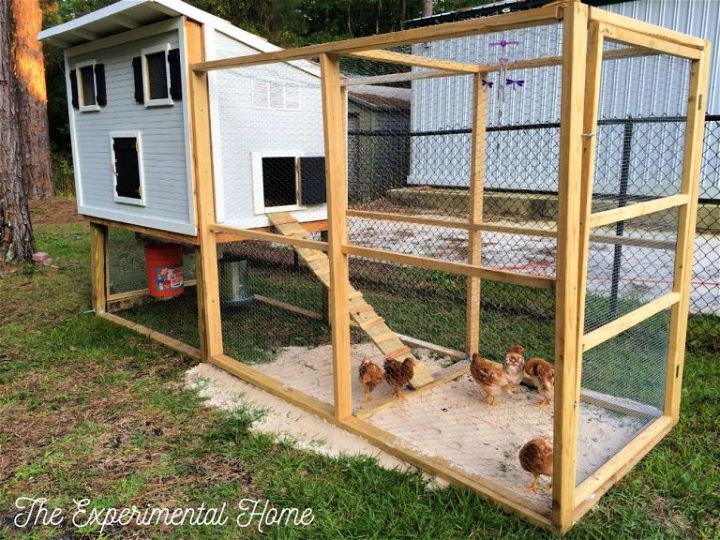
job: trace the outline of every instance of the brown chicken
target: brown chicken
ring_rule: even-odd
[[[525,349],[522,345],[516,344],[508,349],[503,366],[511,381],[511,392],[518,392],[519,384],[523,381],[525,360],[523,354]]]
[[[410,382],[414,375],[414,360],[411,358],[406,358],[403,362],[387,357],[384,363],[385,379],[389,385],[393,388],[394,395],[398,398],[404,400],[405,398],[400,390]]]
[[[553,442],[551,437],[542,437],[531,440],[524,445],[519,452],[519,460],[521,465],[524,470],[533,474],[534,480],[532,484],[527,487],[528,491],[538,493],[539,476],[547,476],[552,478],[553,468]],[[551,488],[551,484],[545,489],[548,490]]]
[[[369,359],[364,358],[359,368],[359,380],[363,387],[364,393],[363,403],[371,400],[371,394],[374,389],[384,378],[384,372],[379,366]]]
[[[525,364],[524,369],[525,374],[531,381],[543,398],[537,405],[541,406],[549,404],[554,391],[554,367],[549,363],[543,359],[539,358],[532,358]]]
[[[512,383],[510,378],[503,368],[499,367],[492,362],[479,356],[477,353],[473,353],[470,367],[471,375],[485,393],[485,397],[480,399],[491,406],[495,406],[495,396],[510,387]]]

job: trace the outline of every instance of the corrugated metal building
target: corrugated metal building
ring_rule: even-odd
[[[681,156],[678,152],[684,132],[684,125],[678,121],[641,121],[647,119],[682,117],[685,113],[689,62],[666,55],[604,62],[603,70],[600,117],[606,122],[598,128],[598,165],[595,189],[609,194],[616,193],[623,160],[629,164],[628,194],[660,196],[673,191],[680,173]],[[552,191],[556,189],[559,130],[554,124],[559,120],[561,70],[560,66],[493,74],[487,79],[494,87],[488,88],[488,132],[486,187],[498,189]],[[469,129],[472,97],[470,76],[413,81],[412,125],[412,157],[409,183],[442,186],[467,186],[469,173]],[[474,63],[495,63],[504,57],[511,61],[561,54],[562,25],[547,25],[515,31],[414,45],[414,54]],[[720,0],[588,0],[591,5],[708,39],[720,45]],[[543,0],[530,0],[526,2],[500,2],[460,12],[443,14],[410,22],[409,26],[419,26],[533,7],[547,2]],[[718,140],[707,136],[701,198],[720,199]],[[720,114],[720,89],[717,75],[719,52],[715,45],[708,109],[708,115]],[[503,39],[512,44],[499,45]]]

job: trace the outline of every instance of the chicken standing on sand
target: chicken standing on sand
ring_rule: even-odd
[[[505,390],[511,387],[511,380],[508,374],[503,368],[484,358],[480,357],[477,353],[473,353],[470,367],[470,371],[473,378],[480,386],[486,396],[480,400],[491,406],[495,407],[495,396]]]
[[[402,362],[389,357],[384,362],[385,379],[392,388],[395,396],[402,400],[406,399],[400,390],[411,381],[414,375],[414,367],[415,363],[412,358],[407,358]]]
[[[519,386],[523,379],[525,362],[524,353],[525,349],[522,345],[516,344],[510,347],[507,351],[503,368],[508,375],[511,384],[510,391],[514,393],[519,390]]]
[[[541,437],[529,441],[522,447],[519,453],[519,460],[521,465],[524,470],[531,473],[534,477],[534,482],[526,488],[530,492],[537,493],[539,488],[539,476],[547,476],[552,478],[553,468],[553,441],[551,437]],[[544,490],[550,490],[551,484]]]
[[[524,365],[524,373],[532,382],[536,387],[543,400],[537,403],[540,407],[549,404],[554,392],[554,366],[542,358],[532,358]]]
[[[384,372],[380,367],[368,358],[364,358],[359,368],[359,380],[363,387],[364,393],[363,403],[369,401],[371,398],[371,394],[374,389],[384,378]]]

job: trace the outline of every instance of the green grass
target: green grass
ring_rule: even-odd
[[[428,490],[420,475],[384,470],[369,458],[332,459],[301,451],[248,431],[258,413],[242,409],[230,414],[204,407],[196,393],[183,389],[183,374],[194,362],[135,334],[85,313],[90,304],[87,228],[82,225],[38,227],[38,249],[50,252],[59,268],[37,269],[28,265],[3,275],[0,285],[0,538],[98,538],[100,530],[45,527],[20,532],[12,526],[15,499],[20,496],[46,496],[51,504],[70,509],[73,499],[89,497],[95,507],[160,505],[179,506],[234,504],[243,497],[267,499],[277,506],[313,507],[316,519],[310,528],[272,527],[264,536],[252,529],[197,527],[105,530],[104,537],[201,538],[269,537],[278,538],[547,538],[551,535],[531,526],[473,494],[460,489]],[[720,319],[694,316],[690,321],[681,424],[618,485],[569,534],[572,539],[718,538],[720,534],[720,401],[718,397],[720,374]],[[455,345],[462,335],[464,302],[445,302],[458,295],[463,283],[441,276],[416,275],[417,283],[427,283],[433,293],[400,300],[379,286],[367,294],[384,309],[388,321],[417,336],[432,334]],[[546,336],[553,322],[542,315],[552,308],[552,297],[539,293],[507,296],[509,291],[483,284],[484,339],[491,354],[501,353],[508,336],[495,335],[503,331],[531,336],[538,354],[550,355]],[[265,331],[237,345],[240,351],[267,346],[269,334]],[[308,290],[285,290],[286,299],[310,302],[319,295]],[[298,334],[278,322],[277,344]],[[516,319],[505,321],[491,318],[501,310],[516,313]],[[256,287],[279,292],[283,284],[272,280]],[[237,337],[252,320],[238,314]],[[418,313],[412,303],[441,297]],[[302,332],[308,343],[325,340],[327,336]],[[193,306],[175,310],[192,321]],[[442,305],[446,311],[441,318],[432,310]],[[258,313],[257,324],[272,315]],[[257,280],[268,277],[257,271]]]

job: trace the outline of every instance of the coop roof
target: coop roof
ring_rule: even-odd
[[[121,0],[116,3],[57,26],[44,30],[39,34],[38,39],[63,48],[73,47],[138,27],[180,16],[185,16],[203,24],[211,26],[261,52],[270,52],[280,50],[280,48],[268,42],[263,38],[241,29],[221,18],[194,7],[180,0]]]
[[[408,88],[403,88],[375,85],[358,85],[349,87],[349,91],[348,96],[350,100],[360,105],[382,110],[388,109],[393,110],[406,110],[410,108],[412,90]]]

